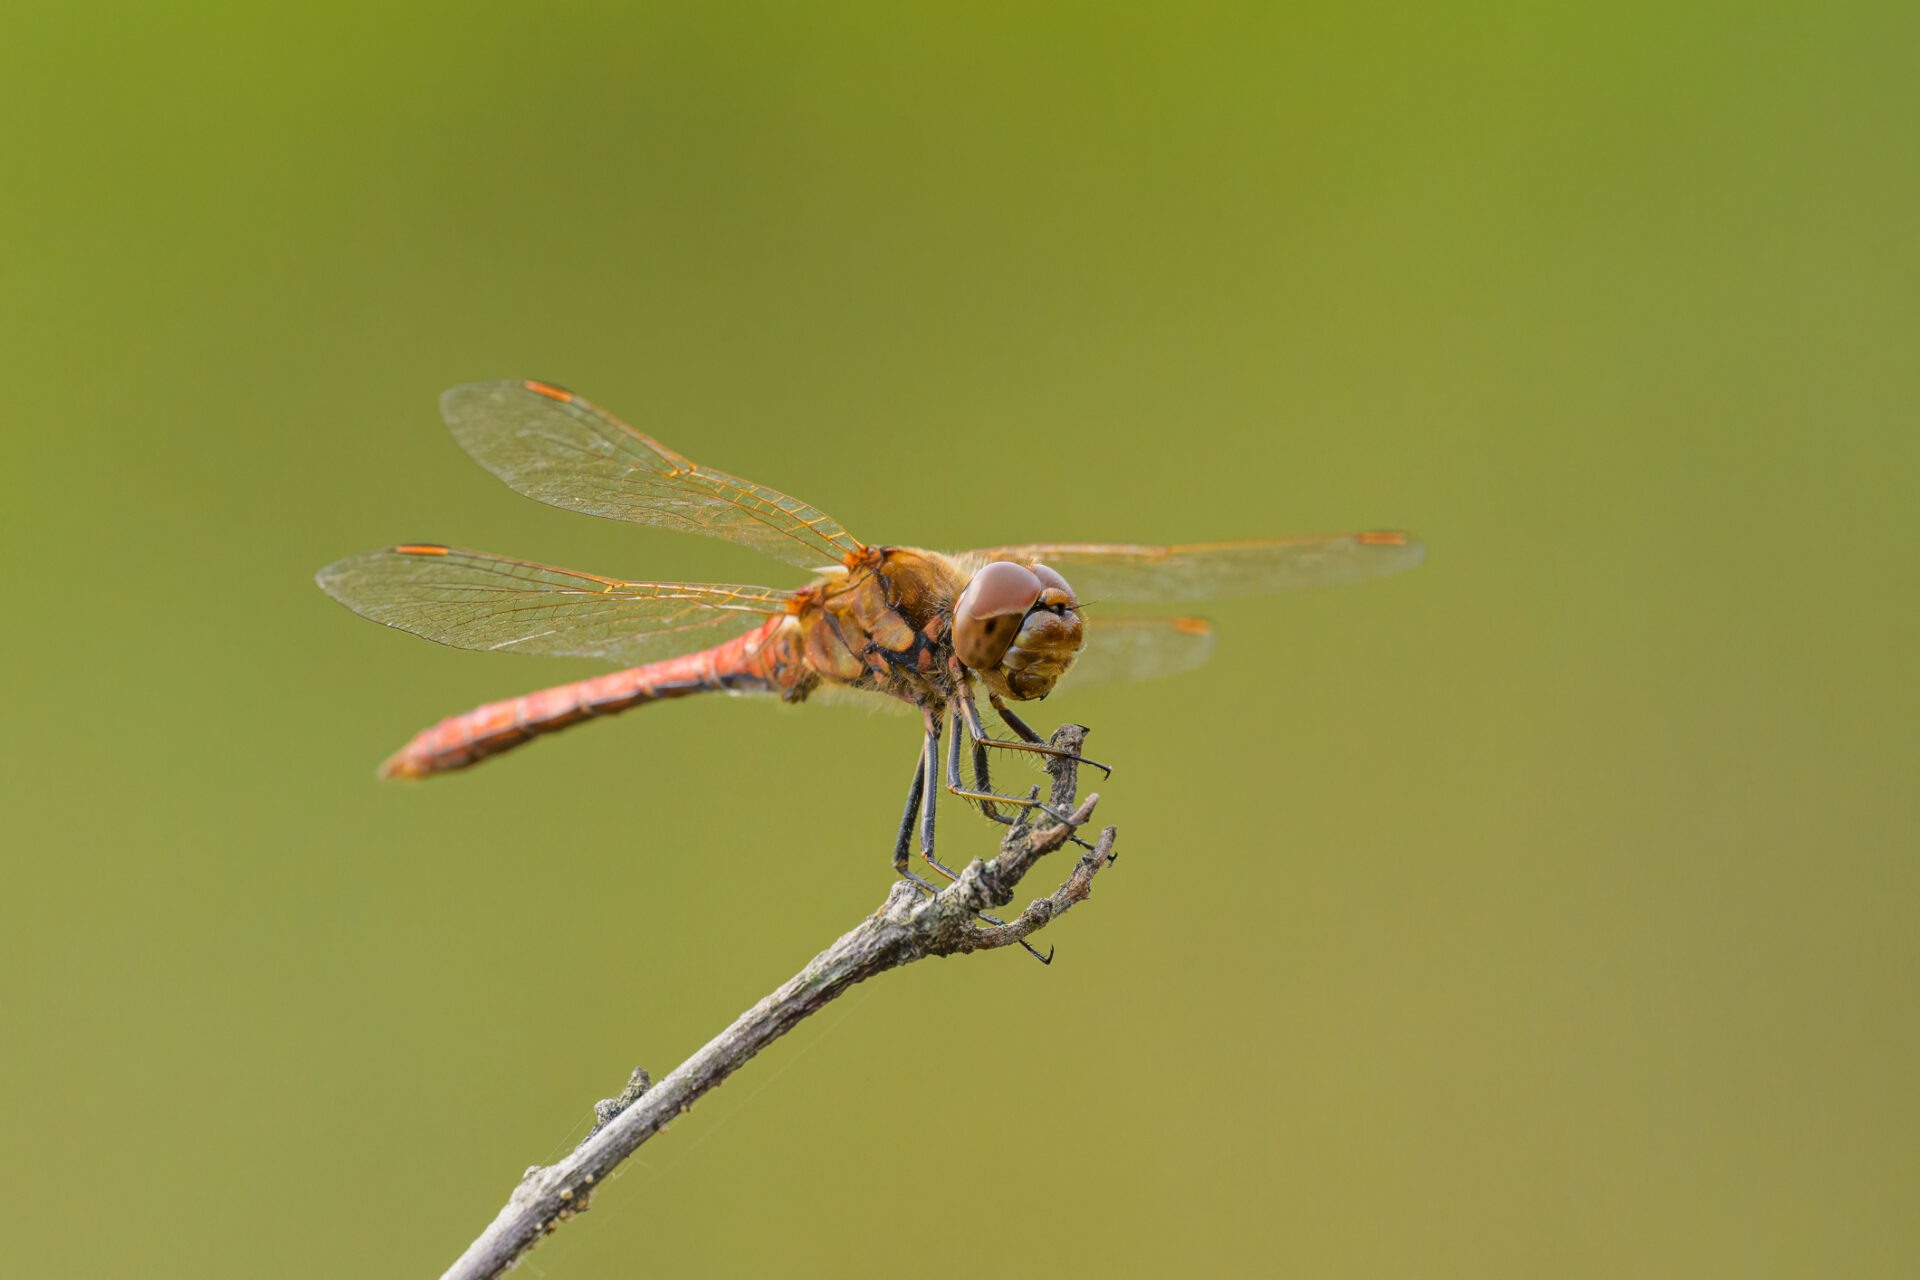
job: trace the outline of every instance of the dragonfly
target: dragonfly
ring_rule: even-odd
[[[935,799],[942,788],[1004,823],[1046,801],[994,791],[988,751],[1060,755],[1010,704],[1044,699],[1070,673],[1076,685],[1170,673],[1204,662],[1215,643],[1211,624],[1189,615],[1109,616],[1107,603],[1172,604],[1365,579],[1415,567],[1425,554],[1417,539],[1397,531],[1162,546],[1071,542],[1004,545],[951,555],[914,547],[864,544],[824,512],[784,493],[696,463],[564,388],[537,380],[468,383],[442,395],[442,415],[461,447],[516,492],[563,509],[733,541],[812,574],[799,588],[618,579],[431,543],[404,544],[344,559],[316,574],[323,591],[364,618],[453,647],[605,660],[622,670],[479,706],[420,732],[380,767],[385,778],[417,779],[462,770],[560,729],[649,703],[708,692],[773,694],[790,703],[835,690],[895,700],[918,712],[923,732],[892,859],[896,873],[933,887],[909,868],[911,851],[949,880],[956,875],[935,856]],[[991,734],[980,709],[981,694],[1012,737]],[[951,721],[944,779],[940,771],[942,730]],[[962,750],[969,752],[972,778],[961,777]]]

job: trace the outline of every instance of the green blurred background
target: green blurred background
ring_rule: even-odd
[[[5,325],[5,927],[0,939],[0,1194],[12,1276],[436,1275],[492,1215],[524,1167],[560,1153],[635,1063],[663,1073],[879,901],[915,733],[911,720],[744,700],[678,702],[565,735],[466,775],[415,787],[375,784],[373,765],[433,719],[597,668],[443,649],[355,620],[311,585],[320,564],[395,540],[438,539],[620,575],[796,582],[736,547],[573,516],[519,499],[457,452],[434,408],[447,384],[524,375],[569,384],[692,455],[815,501],[865,539],[953,547],[1026,539],[1188,540],[1397,525],[1430,541],[1429,564],[1404,579],[1211,608],[1223,639],[1209,668],[1152,685],[1060,693],[1041,718],[1091,724],[1124,859],[1058,930],[1051,972],[1015,952],[915,967],[856,992],[735,1077],[531,1258],[536,1276],[831,1275],[1898,1276],[1920,1267],[1916,533],[1920,310],[1914,5],[1055,5],[57,6],[14,3],[0,22],[0,325]],[[984,852],[994,833],[953,809],[943,850]]]

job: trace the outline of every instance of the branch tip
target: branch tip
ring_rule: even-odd
[[[952,884],[930,895],[904,878],[893,885],[878,908],[658,1083],[636,1067],[620,1094],[595,1104],[596,1124],[572,1153],[552,1166],[530,1166],[497,1217],[444,1274],[441,1280],[487,1280],[512,1267],[543,1237],[587,1207],[596,1185],[646,1141],[760,1051],[855,984],[927,956],[961,954],[1019,944],[1050,965],[1054,948],[1043,956],[1025,940],[1090,895],[1092,877],[1114,861],[1115,827],[1106,827],[1092,846],[1075,834],[1094,814],[1097,792],[1075,805],[1083,726],[1061,725],[1048,742],[1062,753],[1046,757],[1052,815],[1032,809],[1008,830],[994,858],[971,861]],[[1058,889],[1033,901],[1010,923],[984,916],[982,909],[1011,902],[1015,888],[1043,856],[1071,841],[1085,848]]]

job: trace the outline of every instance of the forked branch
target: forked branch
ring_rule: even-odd
[[[1077,755],[1087,730],[1070,724],[1055,732],[1050,743],[1073,754],[1048,758],[1052,809],[1070,814],[1070,822],[1057,822],[1036,810],[1009,830],[993,860],[973,860],[949,887],[932,896],[908,881],[898,881],[878,910],[811,960],[803,969],[655,1085],[647,1087],[645,1074],[637,1071],[622,1095],[599,1106],[600,1123],[570,1155],[552,1166],[529,1168],[496,1218],[443,1275],[442,1280],[478,1280],[503,1274],[546,1234],[588,1207],[593,1192],[641,1145],[766,1046],[860,981],[924,958],[1000,948],[1021,943],[1089,895],[1093,877],[1113,860],[1115,830],[1109,826],[1082,854],[1058,888],[1003,924],[982,923],[980,913],[1009,904],[1020,881],[1043,856],[1065,845],[1091,817],[1099,797],[1091,794],[1077,806]]]

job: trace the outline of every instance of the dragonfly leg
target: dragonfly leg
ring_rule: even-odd
[[[989,807],[997,802],[1024,808],[1036,808],[1057,822],[1067,822],[1071,818],[1035,795],[1024,797],[1001,794],[990,790],[990,782],[982,778],[976,779],[985,790],[973,790],[965,787],[960,776],[959,763],[959,739],[963,726],[960,714],[957,710],[954,716],[954,743],[949,753],[946,788],[950,794],[979,802],[996,821],[1012,822],[1010,818],[1003,818]],[[983,744],[976,739],[976,767],[980,766],[984,759]]]
[[[965,719],[969,732],[981,746],[1068,758],[1101,770],[1104,775],[1111,775],[1111,767],[1072,752],[1049,745],[1007,709],[997,695],[990,695],[994,707],[1025,740],[1009,741],[991,738],[987,734],[967,679],[958,679],[956,701]]]
[[[971,747],[975,782],[983,790],[992,791],[989,758],[986,748],[977,740],[968,735]],[[984,815],[993,821],[1006,825],[1012,825],[1017,821],[1012,815],[1002,814],[991,801],[981,801],[980,807]],[[957,758],[963,722],[956,712],[953,723],[954,739],[951,750]],[[949,775],[951,779],[958,772],[950,761]]]
[[[1045,740],[1006,705],[1005,701],[996,693],[989,691],[989,701],[996,712],[1015,733],[1028,743],[1041,744]],[[992,790],[987,763],[986,743],[976,738],[974,744],[976,782],[984,789]],[[1077,836],[1069,836],[1071,842],[1090,851],[1095,847]],[[1001,818],[997,813],[989,812],[989,816],[1002,821],[1012,822],[1011,818]]]
[[[909,859],[913,844],[916,822],[922,803],[926,780],[923,744],[922,759],[917,759],[912,782],[897,837],[894,858],[894,866],[899,875],[916,883],[930,892],[938,892],[933,884],[909,869]]]
[[[948,789],[959,795],[975,794],[960,789],[959,759],[963,724],[959,711],[955,711],[952,718],[951,731],[953,735],[948,756]],[[986,759],[984,750],[976,740],[973,744],[977,769],[976,779],[984,787],[991,787],[985,779]],[[1016,819],[1001,814],[994,808],[992,800],[981,797],[981,807],[988,817],[1005,824],[1012,824]],[[1019,944],[1044,965],[1050,965],[1053,957],[1053,949],[1044,955],[1023,939]],[[998,917],[984,912],[976,912],[980,919],[997,926],[1003,926],[1006,922]]]
[[[923,718],[927,727],[921,758],[922,780],[920,785],[921,799],[920,849],[923,860],[950,880],[956,880],[958,876],[935,857],[935,825],[939,762],[939,740],[942,718],[940,712],[923,706]]]
[[[998,694],[990,691],[988,696],[990,704],[1003,721],[1019,737],[1028,743],[1039,744],[1044,742],[1044,738],[1023,721],[1006,703]]]
[[[957,709],[953,715],[950,727],[953,737],[950,745],[947,774],[949,790],[961,795],[963,788],[959,767],[962,737],[966,736],[971,747],[975,782],[982,792],[992,793],[988,758],[985,748],[969,734],[963,735],[964,722]],[[983,814],[991,820],[1004,825],[1012,825],[1016,820],[1013,816],[1001,813],[992,799],[981,798],[978,803]]]

